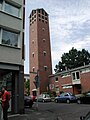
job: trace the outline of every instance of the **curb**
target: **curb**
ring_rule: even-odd
[[[9,115],[8,117],[8,120],[28,120],[28,119],[26,114],[23,115],[17,114],[13,115]]]

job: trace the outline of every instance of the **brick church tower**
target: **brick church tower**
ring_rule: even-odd
[[[29,62],[30,68],[30,92],[31,96],[33,93],[35,96],[36,92],[35,94],[36,90],[36,88],[34,84],[34,82],[33,82],[37,72],[38,70],[39,80],[40,80],[39,93],[46,92],[48,91],[48,85],[49,81],[48,76],[53,73],[52,72],[51,53],[50,40],[49,25],[49,20],[47,12],[43,9],[35,9],[37,10],[32,10],[31,14],[30,15],[30,43],[29,47],[30,49],[29,58],[30,64]]]

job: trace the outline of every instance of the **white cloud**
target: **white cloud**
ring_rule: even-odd
[[[80,50],[83,48],[90,51],[90,32],[89,34],[90,28],[90,12],[89,14],[90,8],[90,0],[61,0],[57,1],[51,0],[36,0],[32,1],[26,0],[26,28],[25,33],[26,33],[25,37],[26,51],[25,71],[27,71],[28,65],[29,67],[28,58],[29,58],[27,54],[29,50],[28,46],[29,32],[29,20],[28,18],[32,9],[43,8],[46,10],[49,15],[50,27],[50,35],[51,41],[52,57],[53,69],[60,59],[62,54],[65,52],[67,52],[73,47]]]

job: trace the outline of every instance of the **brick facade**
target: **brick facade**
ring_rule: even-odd
[[[49,76],[49,80],[50,84],[49,85],[51,93],[52,91],[56,91],[57,94],[60,94],[60,92],[72,92],[74,94],[79,94],[83,92],[90,91],[90,65],[86,65],[88,66],[84,66],[74,69],[65,71],[52,75]],[[57,88],[58,86],[58,90],[57,92]]]
[[[40,81],[40,85],[39,90],[40,94],[42,92],[46,92],[48,89],[48,80],[49,82],[48,76],[53,73],[52,72],[51,55],[50,41],[49,26],[49,20],[48,15],[44,9],[35,9],[37,10],[32,10],[31,14],[30,15],[30,56],[29,54],[30,58],[30,94],[33,94],[33,92],[32,92],[35,88],[35,86],[33,82],[35,77],[37,73],[38,70],[38,73]],[[35,72],[36,74],[33,73]]]

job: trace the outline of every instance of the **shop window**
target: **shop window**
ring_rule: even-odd
[[[72,79],[75,80],[79,80],[80,78],[80,72],[75,72],[73,73],[72,74]]]
[[[20,8],[19,8],[8,3],[5,3],[5,11],[8,13],[17,17],[20,17]]]
[[[14,47],[18,47],[18,40],[19,34],[14,32],[8,31],[3,29],[2,32],[2,44],[5,45],[11,46]]]
[[[11,71],[10,73],[8,69],[8,71],[6,70],[1,70],[0,68],[0,73],[3,73],[1,74],[0,75],[0,91],[2,87],[2,86],[6,86],[6,87],[9,92],[11,97],[9,102],[10,106],[8,111],[11,112],[11,108],[12,94],[12,81],[13,75]],[[0,120],[1,120],[1,119],[0,118]]]

